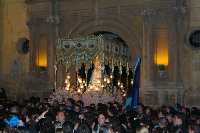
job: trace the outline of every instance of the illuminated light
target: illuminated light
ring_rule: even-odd
[[[78,82],[81,83],[83,81],[79,78],[78,77]]]
[[[99,88],[95,88],[96,91],[99,91]]]
[[[67,87],[66,85],[65,90],[69,91],[70,90],[68,86]]]
[[[120,84],[122,83],[118,82],[118,86],[120,86]]]
[[[125,97],[126,95],[124,92],[123,96]]]
[[[42,67],[47,67],[47,44],[48,46],[47,37],[46,36],[42,36],[40,39],[38,47],[38,53],[36,57],[36,62],[37,66]]]
[[[70,85],[70,84],[68,84],[67,86],[69,89]]]
[[[123,85],[119,86],[122,88],[123,88]]]
[[[39,57],[38,66],[41,67],[47,67],[47,62],[46,57]]]
[[[77,92],[80,93],[81,93],[81,90],[79,88]]]
[[[101,85],[102,88],[104,88],[104,85]]]
[[[80,87],[81,89],[85,87],[83,86],[82,84]]]
[[[132,79],[131,82],[132,85],[134,83]]]
[[[108,85],[110,82],[109,78],[107,81]]]
[[[154,56],[154,60],[156,65],[161,65],[168,66],[169,62],[169,50],[168,45],[169,47],[169,41],[168,32],[165,30],[161,30],[157,31],[157,39],[156,50]]]
[[[110,78],[112,79],[113,77],[111,74]]]
[[[108,81],[106,80],[108,79],[104,78],[104,82]]]
[[[86,82],[84,79],[83,81],[84,85]]]
[[[69,91],[70,90],[67,86],[66,90]]]
[[[100,81],[99,79],[97,82],[98,84],[102,82]]]
[[[67,78],[68,79],[72,78],[68,75]]]
[[[68,82],[67,78],[65,81],[66,85]]]

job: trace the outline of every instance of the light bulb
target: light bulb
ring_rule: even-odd
[[[68,84],[67,86],[69,89],[70,85],[70,84]]]
[[[85,87],[83,86],[82,84],[80,87],[81,89]]]
[[[118,86],[120,86],[120,82],[118,82]]]
[[[111,74],[110,78],[112,79],[113,77]]]
[[[78,93],[82,92],[80,91],[82,90],[78,89]]]
[[[123,85],[119,86],[122,88],[123,88]]]
[[[66,85],[65,90],[69,91],[69,87],[67,86]]]
[[[79,77],[78,79],[78,82],[81,83],[82,83],[82,81]]]
[[[132,79],[131,84],[133,84],[133,80]]]
[[[68,82],[67,78],[65,81],[66,85]]]
[[[108,85],[110,82],[109,78],[107,81]]]
[[[108,81],[106,80],[108,79],[104,78],[104,82]]]
[[[67,79],[70,79],[71,78],[69,74],[67,77]]]
[[[124,92],[123,96],[125,97],[126,95]]]

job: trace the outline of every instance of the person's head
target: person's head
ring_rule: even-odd
[[[57,128],[55,131],[55,133],[64,133],[62,128]]]
[[[179,126],[183,124],[183,121],[180,115],[175,115],[173,118],[173,122],[174,126]]]
[[[160,118],[159,125],[162,129],[163,128],[167,126],[167,122],[166,118]]]
[[[143,113],[143,108],[144,110],[143,105],[139,105],[137,109],[138,113],[141,113],[139,114]]]
[[[158,117],[161,118],[165,117],[164,116],[164,113],[161,111],[158,112]]]
[[[68,122],[65,122],[62,127],[63,127],[63,133],[72,133],[73,132],[73,128],[72,123]]]
[[[127,127],[124,125],[123,127],[122,124],[118,118],[113,118],[115,119],[112,119],[111,123],[111,127],[109,129],[115,133],[126,133],[127,132],[126,129]]]
[[[112,130],[113,129],[106,126],[102,126],[101,128],[100,126],[99,133],[114,133],[114,131]]]
[[[83,123],[79,125],[77,129],[77,133],[92,133],[92,132],[90,128],[87,124]]]
[[[165,112],[169,114],[171,112],[170,107],[166,107],[165,110]]]
[[[173,121],[172,115],[169,114],[166,116],[168,123],[172,123]]]
[[[70,98],[68,98],[65,103],[66,106],[72,106],[73,104],[73,100]]]
[[[77,104],[75,104],[74,109],[75,112],[80,113],[81,109],[80,111],[80,106]]]
[[[56,120],[59,122],[62,122],[62,124],[65,120],[65,115],[64,111],[58,111],[56,116]]]
[[[76,102],[78,103],[77,104],[81,107],[85,106],[84,105],[84,102],[80,100]]]
[[[142,128],[137,129],[136,133],[149,133],[149,132],[148,128],[144,127],[140,127]]]
[[[100,125],[104,125],[105,121],[106,121],[106,117],[102,114],[99,114],[98,119],[98,124]]]
[[[3,93],[4,91],[4,89],[2,88],[0,88],[0,93]]]
[[[198,133],[200,130],[200,128],[198,126],[194,125],[189,125],[188,128],[188,133]]]
[[[146,116],[147,115],[151,115],[151,109],[150,108],[146,108],[145,111]]]
[[[40,120],[38,124],[39,126],[39,131],[42,133],[54,133],[55,131],[53,123],[53,119],[49,117],[45,118],[44,118]]]

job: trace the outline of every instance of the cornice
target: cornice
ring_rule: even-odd
[[[26,4],[32,4],[44,2],[51,2],[53,0],[25,0]]]

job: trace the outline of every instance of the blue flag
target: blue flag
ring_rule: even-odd
[[[133,85],[130,92],[131,93],[129,97],[127,97],[125,104],[124,108],[125,106],[126,110],[128,107],[135,108],[138,106],[139,102],[139,96],[140,80],[140,74],[141,58],[139,57],[138,56],[137,60],[134,70],[134,74]]]
[[[134,72],[134,76],[133,85],[131,91],[132,102],[131,103],[131,107],[137,107],[139,103],[139,95],[140,81],[140,73],[141,59],[142,58],[138,57],[137,62],[135,66]]]

